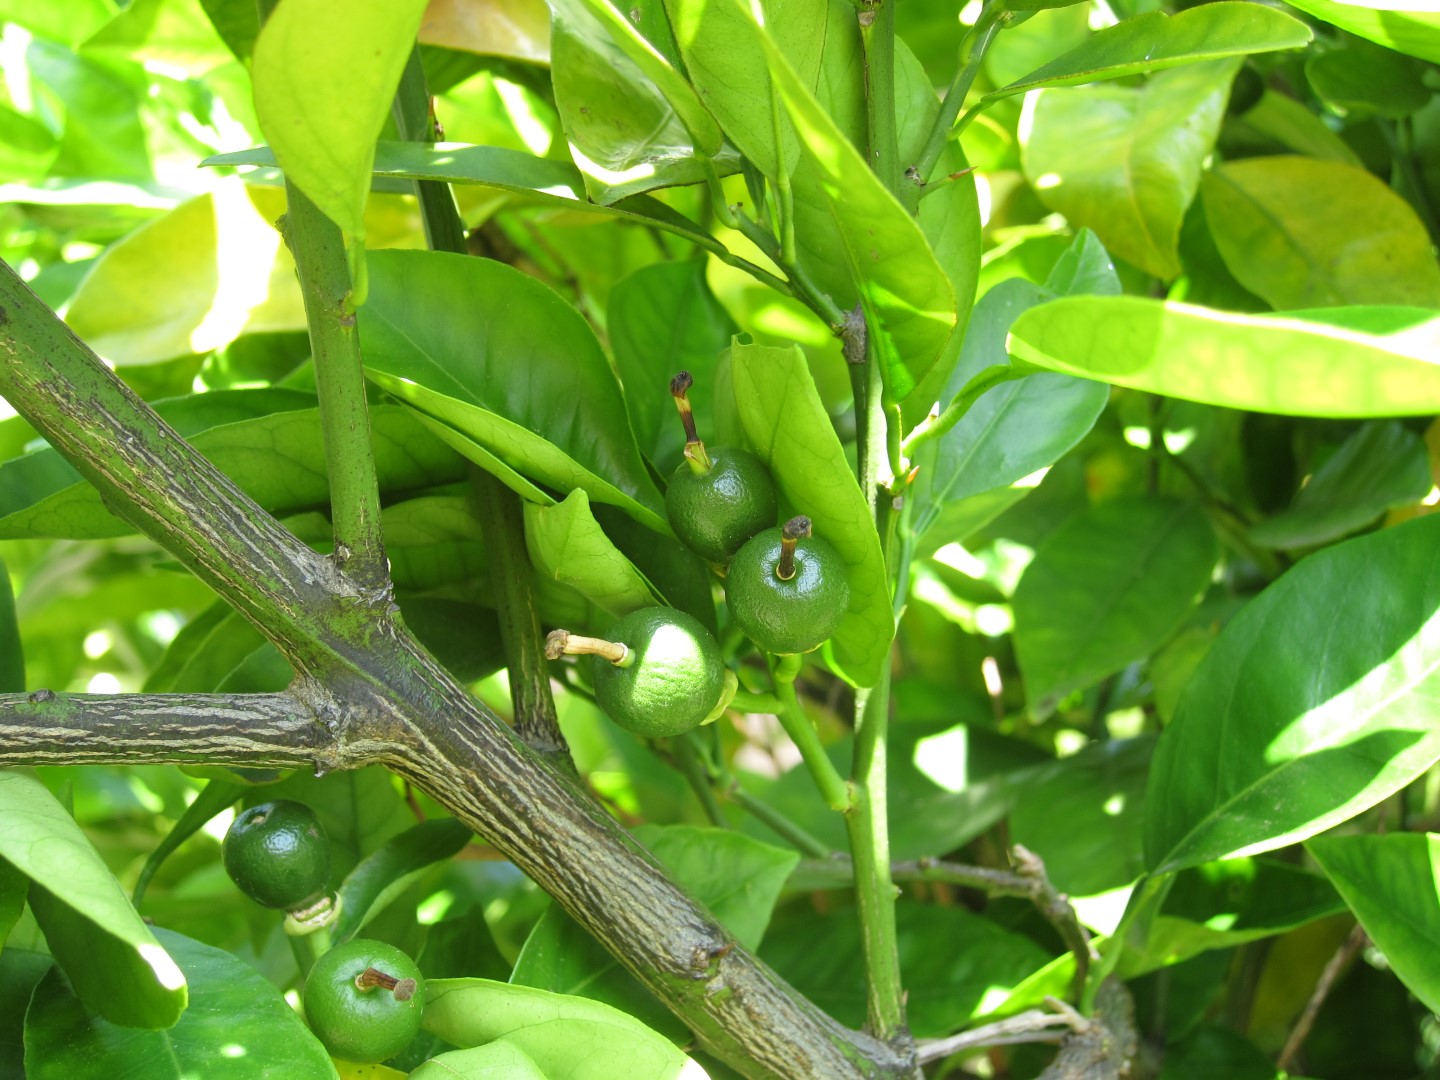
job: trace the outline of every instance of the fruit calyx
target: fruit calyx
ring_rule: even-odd
[[[703,476],[711,471],[712,463],[704,444],[699,438],[692,409],[687,396],[689,390],[693,385],[694,379],[688,371],[681,371],[674,376],[670,383],[670,391],[680,414],[686,435],[685,458],[694,474]]]

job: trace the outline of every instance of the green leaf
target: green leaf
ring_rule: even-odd
[[[235,803],[245,791],[244,786],[217,779],[206,782],[182,815],[146,859],[132,892],[132,901],[137,910],[141,905],[148,884],[165,860],[186,841],[217,815]]]
[[[253,795],[248,801],[252,804],[272,799],[286,798],[305,803],[315,811],[332,850],[332,865],[335,876],[347,875],[364,857],[407,828],[412,823],[412,815],[398,789],[398,782],[383,766],[374,765],[320,777],[308,772],[295,772],[279,783]]]
[[[1440,347],[1440,316],[1420,308],[1376,307],[1328,309],[1270,315],[1243,315],[1176,303],[1127,296],[1062,298],[1025,312],[1013,324],[1007,345],[1012,356],[1034,365],[1164,395],[1245,410],[1310,416],[1371,417],[1440,412],[1440,368],[1433,359]]]
[[[1227,624],[1188,684],[1173,722],[1160,737],[1147,796],[1146,855],[1153,869],[1170,870],[1219,858],[1275,849],[1314,835],[1363,811],[1408,784],[1440,758],[1440,739],[1431,708],[1440,653],[1435,647],[1440,581],[1433,555],[1440,538],[1440,518],[1423,518],[1312,554],[1270,586]]]
[[[421,874],[435,864],[451,858],[465,847],[472,835],[468,828],[454,819],[444,818],[422,822],[391,838],[364,858],[345,878],[336,892],[342,904],[341,914],[331,932],[336,944],[351,939],[416,881]]]
[[[23,693],[26,685],[24,655],[18,624],[10,576],[3,559],[0,559],[0,693]]]
[[[238,179],[221,181],[213,192],[196,197],[127,236],[102,253],[72,299],[66,318],[69,326],[99,354],[117,366],[149,364],[220,348],[245,333],[303,329],[306,323],[293,262],[272,222],[284,209],[276,191],[249,187]]]
[[[169,68],[182,70],[192,78],[199,79],[214,68],[229,61],[230,55],[198,0],[135,0],[83,43],[84,53],[159,63]]]
[[[140,66],[81,56],[51,41],[35,40],[25,49],[24,59],[31,75],[63,109],[64,123],[58,154],[50,169],[51,177],[104,177],[110,180],[150,183],[154,171],[141,112],[147,81]]]
[[[1440,836],[1398,833],[1389,835],[1316,837],[1306,845],[1402,982],[1432,1011],[1440,1011],[1440,976],[1430,959],[1440,947],[1440,843]]]
[[[341,19],[327,0],[283,0],[265,23],[255,44],[252,66],[256,111],[260,126],[285,173],[345,234],[354,262],[365,238],[365,212],[375,148],[426,7],[425,0],[363,0],[349,5]],[[357,301],[364,298],[363,278],[356,281]]]
[[[1219,553],[1215,534],[1203,512],[1195,506],[1152,497],[1137,497],[1104,504],[1069,520],[1046,538],[1022,577],[1014,593],[1015,647],[1032,713],[1046,716],[1067,693],[1091,684],[1150,653],[1176,631],[1207,585]]]
[[[486,677],[505,665],[504,651],[494,610],[479,605],[440,597],[401,597],[399,602],[405,625],[446,669],[463,682],[471,682]]]
[[[396,396],[454,427],[520,472],[565,494],[582,487],[591,500],[619,506],[641,522],[668,534],[662,499],[649,476],[628,425],[622,395],[598,342],[582,316],[549,288],[503,263],[444,253],[387,251],[371,255],[372,296],[360,315],[368,375]],[[518,369],[528,373],[523,381],[512,377]]]
[[[1211,232],[1227,266],[1240,283],[1279,310],[1355,304],[1440,306],[1440,271],[1421,221],[1408,203],[1362,166],[1290,155],[1227,162],[1208,172],[1203,182],[1203,197]]]
[[[686,438],[669,389],[670,379],[680,370],[688,370],[696,380],[691,399],[701,441],[712,442],[715,436],[713,419],[714,373],[718,358],[729,345],[736,328],[730,316],[709,289],[703,260],[659,262],[636,271],[619,281],[610,292],[606,324],[631,423],[642,451],[663,473],[679,465]]]
[[[1045,90],[1035,99],[1028,135],[1022,143],[1022,161],[1026,177],[1046,206],[1061,213],[1075,225],[1094,229],[1108,250],[1162,279],[1175,278],[1181,270],[1177,252],[1179,233],[1186,209],[1198,191],[1204,159],[1211,153],[1224,115],[1231,82],[1242,61],[1237,59],[1214,61],[1159,73],[1139,87],[1095,86],[1073,90]],[[1240,4],[1282,18],[1289,18],[1249,4]],[[1230,6],[1225,2],[1191,10]]]
[[[1422,109],[1431,100],[1432,92],[1422,81],[1427,69],[1423,63],[1362,40],[1353,40],[1340,47],[1309,55],[1305,67],[1306,79],[1319,97],[1335,111],[1362,116],[1376,114],[1393,119],[1404,118]]]
[[[481,1046],[439,1054],[408,1074],[411,1080],[539,1080],[548,1080],[540,1068],[520,1047],[503,1038]]]
[[[661,186],[702,182],[708,176],[703,158],[719,155],[724,136],[689,84],[651,43],[607,0],[552,0],[551,63],[556,104],[570,149],[584,173],[587,189],[597,202],[606,203]],[[728,152],[728,172],[736,169],[734,150]]]
[[[705,1074],[668,1040],[626,1014],[598,1001],[482,979],[433,979],[426,982],[422,1028],[463,1049],[501,1039],[523,1050],[547,1076],[562,1076],[576,1080],[612,1080],[618,1062],[624,1062],[624,1073],[639,1080],[672,1080],[686,1070],[701,1077]]]
[[[916,533],[923,533],[940,516],[944,507],[975,495],[1004,488],[1057,461],[1088,433],[1109,399],[1105,385],[1064,375],[1040,373],[1000,384],[982,395],[951,431],[941,437],[932,464],[921,463],[922,477],[928,472],[928,491],[917,492]],[[1004,340],[1018,313],[1054,297],[1053,291],[1013,278],[989,290],[975,307],[959,362],[940,401],[945,405],[975,376],[990,367],[1008,365]]]
[[[0,20],[16,24],[41,37],[49,38],[72,47],[96,31],[116,15],[117,8],[113,0],[69,0],[62,4],[35,4],[28,0],[0,0]]]
[[[29,881],[24,873],[4,859],[0,859],[0,943],[4,942],[20,917],[26,905]]]
[[[114,1023],[132,1027],[164,1028],[173,1025],[187,1006],[186,978],[133,908],[114,877],[69,814],[39,781],[19,772],[0,772],[0,856],[31,880],[30,903],[55,957],[85,1004]]]
[[[909,994],[907,1013],[908,1024],[918,1038],[937,1037],[954,1031],[973,1016],[984,1012],[990,998],[1000,997],[1046,961],[1047,954],[1026,937],[958,906],[944,907],[901,902],[896,909],[898,954]],[[842,1023],[860,1025],[866,1016],[864,972],[858,920],[851,909],[820,915],[811,910],[789,910],[777,923],[761,954],[786,980]]]
[[[1358,36],[1403,53],[1440,64],[1440,14],[1405,0],[1364,0],[1357,2],[1342,0],[1293,0],[1292,6]]]
[[[605,534],[591,512],[589,501],[584,490],[577,489],[559,503],[550,507],[524,505],[526,546],[537,575],[574,588],[589,601],[609,614],[617,617],[638,609],[663,603],[663,598]]]
[[[985,96],[977,107],[982,108],[999,99],[1042,87],[1074,86],[1161,70],[1190,63],[1303,47],[1313,39],[1306,24],[1279,10],[1236,0],[1221,0],[1169,15],[1155,11],[1128,18],[1095,33],[1088,40],[1023,77]]]
[[[286,391],[232,391],[257,396],[254,405],[279,404],[285,411],[259,414],[252,419],[209,426],[190,437],[193,445],[267,510],[278,515],[329,508],[327,476],[315,463],[325,461],[318,408],[293,409],[293,399],[281,400]],[[135,527],[108,512],[97,491],[51,449],[0,465],[0,538],[52,537],[97,538],[130,535]],[[438,440],[431,437],[406,408],[382,405],[370,408],[371,438],[382,494],[407,491],[461,479],[463,463]],[[200,404],[214,393],[178,400],[172,413],[162,408],[162,416],[181,415],[188,420],[215,415]]]
[[[857,686],[874,685],[888,656],[893,627],[889,591],[878,539],[868,508],[812,380],[803,352],[796,346],[783,348],[735,343],[731,351],[731,374],[736,407],[750,446],[769,467],[785,512],[807,514],[812,520],[815,534],[833,544],[847,564],[850,595],[848,611],[826,648],[840,675]]]
[[[1360,529],[1390,509],[1419,502],[1431,489],[1432,481],[1427,451],[1422,439],[1395,422],[1366,424],[1358,430],[1310,477],[1289,508],[1250,529],[1250,540],[1265,547],[1288,549],[1322,544]]]
[[[53,970],[37,988],[26,1018],[26,1076],[31,1080],[108,1080],[119,1075],[145,1076],[148,1080],[185,1080],[202,1075],[208,1080],[251,1080],[259,1076],[283,1076],[290,1080],[334,1080],[338,1076],[328,1056],[276,988],[252,967],[224,951],[162,929],[156,932],[193,987],[191,1006],[169,1030],[146,1032],[120,1028],[88,1011]]]

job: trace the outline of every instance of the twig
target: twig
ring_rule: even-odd
[[[1067,1033],[1077,1030],[1076,1017],[1082,1026],[1089,1022],[1067,1008],[1066,1012],[1049,1012],[1033,1010],[942,1039],[921,1041],[917,1047],[919,1061],[924,1064],[966,1051],[995,1046],[1035,1043],[1059,1043]]]
[[[1367,937],[1362,927],[1357,923],[1345,940],[1328,961],[1317,982],[1316,986],[1276,1060],[1277,1069],[1287,1070],[1299,1053],[1311,1030],[1321,1008],[1342,973],[1366,943]]]

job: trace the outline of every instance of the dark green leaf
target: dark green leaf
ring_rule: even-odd
[[[1343,536],[1369,524],[1389,509],[1418,502],[1429,492],[1433,484],[1425,442],[1394,421],[1363,425],[1310,477],[1290,508],[1250,529],[1250,540],[1267,547],[1288,549],[1318,545]]]
[[[519,471],[562,492],[583,488],[592,500],[620,506],[639,520],[666,533],[662,499],[648,475],[628,425],[621,393],[598,342],[580,314],[546,286],[502,263],[437,252],[383,251],[371,255],[372,296],[359,315],[367,351],[367,373],[396,396],[455,427]],[[524,369],[528,378],[515,380],[512,373]]]
[[[1436,608],[1440,606],[1440,574],[1433,556],[1440,539],[1440,518],[1423,518],[1320,551],[1289,571],[1228,623],[1188,684],[1173,722],[1160,737],[1146,801],[1146,856],[1153,869],[1176,869],[1224,857],[1262,852],[1308,838],[1363,811],[1408,784],[1440,758],[1440,740],[1431,709],[1440,654],[1435,645]]]
[[[133,905],[139,909],[150,880],[167,858],[183,843],[197,832],[213,818],[237,801],[244,792],[244,786],[220,780],[211,780],[204,785],[182,815],[147,858],[140,872],[132,893]]]
[[[707,286],[704,261],[687,260],[658,263],[637,271],[618,282],[610,293],[607,326],[631,424],[641,449],[663,474],[679,464],[686,438],[669,389],[670,379],[681,370],[688,370],[696,380],[691,399],[701,440],[714,441],[713,409],[714,371],[719,355],[728,347],[736,327]]]
[[[1423,414],[1440,411],[1440,369],[1432,360],[1440,335],[1440,316],[1421,308],[1367,307],[1328,309],[1272,315],[1241,315],[1182,304],[1121,296],[1061,298],[1023,313],[1013,324],[1007,346],[1012,356],[1035,365],[1169,396],[1230,407],[1295,415],[1362,417]]]
[[[0,693],[21,693],[26,688],[24,653],[18,625],[10,577],[4,561],[0,558]]]
[[[258,1077],[292,1080],[336,1080],[337,1074],[327,1054],[275,988],[261,974],[228,953],[165,930],[156,931],[193,986],[191,1006],[169,1030],[147,1032],[117,1027],[88,1011],[54,970],[37,988],[26,1018],[26,1074],[29,1080],[109,1080],[120,1075],[144,1076],[149,1080],[185,1080],[203,1075],[207,1080],[254,1080]]]
[[[1257,1046],[1242,1035],[1228,1028],[1208,1024],[1201,1026],[1166,1051],[1164,1067],[1158,1080],[1191,1080],[1196,1077],[1224,1077],[1228,1080],[1279,1080],[1283,1075]]]
[[[340,918],[332,929],[332,936],[336,942],[349,940],[398,897],[430,866],[450,858],[464,848],[471,838],[471,830],[454,819],[437,819],[422,822],[391,838],[364,858],[346,877],[338,888],[338,898],[343,904]]]
[[[30,902],[51,950],[85,1004],[113,1022],[134,1027],[168,1028],[180,1016],[187,1003],[186,978],[133,908],[114,877],[69,814],[39,781],[19,772],[0,772],[0,856],[31,880]]]
[[[847,613],[826,649],[840,674],[857,686],[872,685],[879,676],[893,636],[893,618],[879,541],[868,509],[814,385],[803,353],[798,347],[782,348],[737,343],[731,350],[731,375],[736,406],[749,444],[770,469],[780,495],[782,514],[804,513],[812,519],[815,534],[835,546],[849,568],[850,599]]]
[[[398,599],[406,626],[450,672],[462,681],[469,682],[488,676],[505,665],[504,652],[494,611],[476,604],[436,597],[402,597]]]
[[[1317,94],[1333,109],[1342,113],[1375,114],[1397,119],[1405,117],[1423,108],[1431,100],[1432,92],[1424,83],[1425,64],[1362,40],[1352,41],[1341,47],[1309,55],[1305,65],[1306,79]]]
[[[1203,194],[1209,226],[1225,262],[1240,283],[1279,310],[1356,304],[1440,306],[1440,272],[1423,225],[1410,205],[1362,166],[1289,155],[1223,163],[1205,175]]]
[[[1174,633],[1207,586],[1219,552],[1215,535],[1205,515],[1193,505],[1149,497],[1138,497],[1104,504],[1068,521],[1047,538],[1024,573],[1014,594],[1015,646],[1032,712],[1047,715],[1060,698],[1148,655]]]

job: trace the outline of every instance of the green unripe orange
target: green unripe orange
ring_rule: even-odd
[[[850,595],[847,566],[837,550],[825,540],[811,536],[809,518],[796,517],[783,527],[764,530],[745,544],[731,560],[726,581],[727,602],[736,624],[762,650],[777,654],[804,653],[816,648],[832,635],[846,613]],[[787,561],[787,545],[791,553]]]
[[[240,889],[263,906],[288,910],[305,907],[324,895],[330,878],[330,847],[314,812],[306,805],[288,800],[277,800],[250,807],[239,814],[232,823],[222,844],[222,862],[229,876]]]
[[[307,978],[303,996],[305,1014],[311,1030],[334,1058],[361,1063],[377,1063],[395,1056],[413,1040],[420,1028],[425,980],[413,960],[400,950],[379,941],[356,939],[330,949],[316,961]]]
[[[750,538],[761,530],[774,524],[777,512],[773,483],[765,466],[755,455],[737,448],[715,448],[705,451],[711,468],[701,473],[689,459],[676,468],[666,492],[667,517],[677,537],[695,553],[710,561],[723,564]]]
[[[677,735],[701,725],[719,705],[725,686],[725,669],[718,644],[706,628],[692,616],[668,607],[650,607],[633,612],[620,619],[607,634],[608,641],[625,646],[626,656],[619,665],[600,655],[593,656],[591,679],[598,703],[616,724],[648,739]]]

